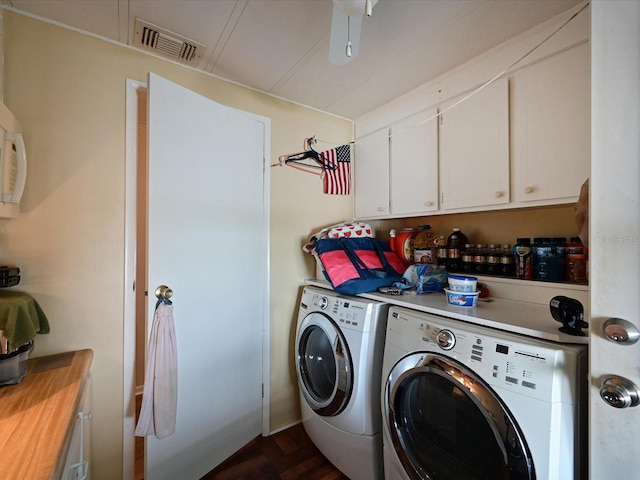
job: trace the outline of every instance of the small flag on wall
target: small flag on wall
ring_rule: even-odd
[[[330,150],[322,152],[321,155],[325,163],[323,174],[324,193],[334,195],[348,195],[350,192],[350,181],[351,177],[350,164],[350,145],[342,145]]]

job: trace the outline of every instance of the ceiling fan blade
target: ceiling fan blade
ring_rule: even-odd
[[[359,44],[362,21],[362,15],[347,16],[334,4],[333,8],[331,29],[329,51],[329,62],[335,66],[345,65],[357,56],[359,49]],[[351,58],[346,55],[346,48],[349,40],[352,46]]]
[[[371,15],[373,6],[379,1],[377,0],[333,0],[333,5],[339,8],[344,14],[354,16],[358,15],[359,16],[365,14],[369,16]]]

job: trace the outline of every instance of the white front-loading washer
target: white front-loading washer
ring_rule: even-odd
[[[586,452],[585,432],[587,359],[585,346],[553,343],[399,307],[390,307],[382,372],[383,454],[385,480],[425,479],[452,480],[569,480],[588,478],[583,463]]]
[[[295,355],[303,425],[310,438],[327,459],[352,480],[374,480],[383,478],[382,457],[380,393],[381,370],[388,305],[372,300],[340,295],[331,290],[306,286],[303,290],[299,310],[295,346]]]

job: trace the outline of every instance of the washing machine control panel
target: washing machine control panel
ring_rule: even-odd
[[[303,293],[302,303],[305,307],[305,315],[315,311],[322,312],[342,328],[362,332],[385,330],[388,305],[379,302],[364,300],[358,298],[331,293],[322,293],[317,289],[306,287]]]
[[[574,388],[577,354],[572,348],[545,342],[429,314],[408,311],[394,307],[390,310],[389,323],[386,338],[387,344],[393,344],[406,351],[418,351],[439,352],[459,361],[471,369],[492,386],[547,401],[559,401],[567,396],[567,392]]]

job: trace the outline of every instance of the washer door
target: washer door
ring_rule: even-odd
[[[339,327],[325,314],[319,312],[315,312],[306,316],[300,324],[296,341],[297,362],[296,367],[300,387],[309,406],[318,414],[324,416],[333,416],[341,412],[346,406],[351,395],[353,384],[352,359],[345,339]]]
[[[531,454],[521,431],[510,412],[493,389],[471,370],[459,362],[442,354],[421,352],[408,355],[395,364],[387,380],[384,395],[385,417],[394,448],[407,474],[411,479],[466,480],[536,480],[536,475]]]

